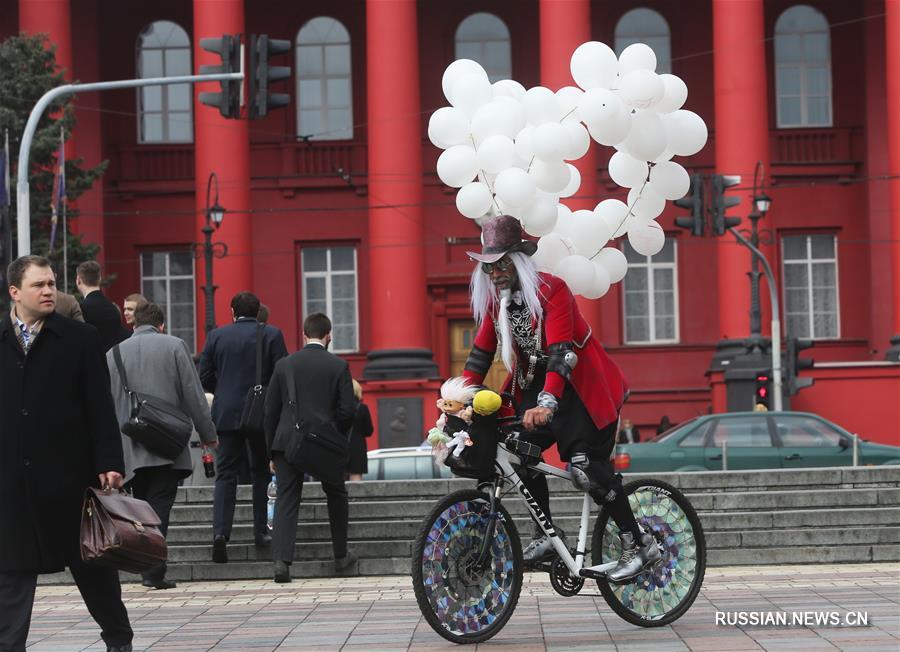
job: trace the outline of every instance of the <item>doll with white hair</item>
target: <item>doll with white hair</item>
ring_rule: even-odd
[[[429,431],[428,440],[432,445],[435,458],[442,463],[452,448],[452,454],[458,457],[466,446],[473,445],[466,429],[472,420],[473,409],[471,404],[475,395],[479,388],[462,377],[453,377],[444,382],[440,391],[441,396],[435,403],[441,413],[433,429]]]

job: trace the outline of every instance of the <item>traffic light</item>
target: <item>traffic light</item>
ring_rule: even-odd
[[[737,185],[741,182],[741,177],[737,175],[715,175],[712,179],[712,226],[716,236],[724,235],[727,230],[740,224],[741,217],[729,217],[725,215],[727,209],[740,204],[740,197],[726,197],[724,193],[727,188]]]
[[[754,410],[761,410],[762,405],[767,411],[770,407],[769,403],[770,395],[770,388],[769,384],[770,378],[768,372],[761,372],[757,374],[756,379],[754,406]]]
[[[249,117],[253,119],[266,116],[269,110],[286,106],[289,102],[290,96],[286,93],[273,93],[269,92],[270,83],[290,78],[291,68],[286,66],[269,66],[270,57],[280,55],[289,51],[291,47],[291,41],[271,39],[266,35],[250,35],[249,72],[248,86],[249,90]]]
[[[801,358],[798,357],[800,352],[813,347],[815,343],[812,339],[793,338],[789,337],[787,340],[786,363],[787,387],[789,396],[795,395],[802,389],[812,386],[816,380],[812,378],[799,378],[798,375],[801,370],[813,368],[814,364],[814,360]]]
[[[201,49],[217,54],[220,58],[222,63],[218,65],[200,65],[200,74],[218,74],[239,72],[241,68],[240,61],[240,35],[224,35],[220,38],[206,38],[200,40]],[[222,92],[200,92],[199,97],[200,103],[217,108],[222,116],[226,118],[240,118],[240,89],[242,82],[238,80],[225,80],[219,82]]]
[[[679,227],[690,230],[692,235],[697,236],[703,236],[705,229],[704,200],[703,178],[699,173],[691,176],[689,193],[682,198],[674,200],[674,204],[679,207],[687,209],[691,212],[690,216],[680,216],[675,218],[675,224]]]

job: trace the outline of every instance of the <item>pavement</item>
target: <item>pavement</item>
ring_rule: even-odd
[[[474,649],[555,650],[616,650],[665,652],[679,650],[863,650],[867,652],[900,651],[900,563],[888,563],[707,568],[703,589],[690,611],[670,626],[649,629],[632,626],[615,615],[590,582],[579,596],[568,598],[555,594],[545,574],[527,573],[516,612],[501,633]],[[161,591],[146,589],[139,584],[123,584],[123,593],[135,632],[134,649],[195,652],[203,650],[316,651],[451,650],[460,648],[438,636],[421,617],[408,576],[296,579],[286,586],[260,580],[179,583],[176,589]],[[38,586],[28,650],[63,652],[106,649],[74,586]],[[798,616],[806,625],[764,624],[784,613],[789,623]]]

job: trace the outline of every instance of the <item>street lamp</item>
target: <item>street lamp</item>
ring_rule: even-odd
[[[760,243],[773,244],[773,233],[767,229],[760,231],[758,224],[759,220],[763,219],[770,208],[772,199],[759,188],[763,182],[762,175],[763,171],[762,163],[758,161],[755,170],[751,213],[748,217],[751,223],[750,241],[753,246],[758,248]],[[759,262],[756,255],[751,251],[751,270],[750,274],[751,286],[750,333],[751,348],[762,348],[760,295],[759,280],[762,274],[759,270]],[[780,343],[773,342],[772,346],[780,346]]]
[[[205,262],[205,284],[203,288],[205,299],[205,330],[207,334],[216,327],[214,309],[214,297],[217,287],[213,282],[213,258],[224,258],[227,254],[227,244],[223,242],[212,242],[212,235],[221,225],[225,215],[226,209],[219,204],[217,175],[213,172],[209,175],[207,187],[205,215],[205,225],[201,230],[204,236],[204,241],[202,245],[202,254]],[[194,243],[193,248],[195,257],[199,257],[201,250],[200,243]],[[211,189],[215,180],[215,196],[212,205],[210,201]]]

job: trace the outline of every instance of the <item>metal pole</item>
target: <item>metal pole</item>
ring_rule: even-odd
[[[775,411],[781,411],[783,406],[782,387],[781,353],[780,344],[781,337],[780,318],[780,311],[774,275],[770,266],[763,253],[734,228],[730,228],[729,232],[742,244],[748,247],[759,259],[762,264],[767,277],[772,308],[772,318],[771,322],[772,342],[771,350],[772,364],[774,403]]]
[[[63,251],[63,278],[64,292],[68,294],[68,273],[67,250],[67,203],[64,198],[62,209]]]
[[[215,287],[213,283],[213,254],[212,237],[213,229],[209,224],[209,218],[207,212],[207,223],[202,229],[204,236],[204,247],[205,269],[206,282],[204,288],[204,292],[206,300],[205,304],[205,329],[207,334],[216,327],[215,323],[214,306],[214,299]]]
[[[859,439],[858,434],[854,433],[853,436],[853,466],[856,467],[859,465],[859,460],[858,451],[859,453],[858,445]]]
[[[17,215],[18,237],[18,256],[31,254],[30,213],[30,190],[28,177],[30,150],[39,121],[47,107],[56,99],[61,96],[86,92],[161,85],[168,85],[212,81],[243,80],[244,72],[204,75],[193,75],[173,77],[123,80],[82,84],[70,84],[62,85],[48,91],[38,100],[29,117],[23,134],[19,153],[17,175]]]
[[[722,471],[727,471],[728,469],[727,439],[723,439],[722,444]]]

